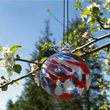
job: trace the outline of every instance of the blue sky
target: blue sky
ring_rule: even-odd
[[[57,46],[59,41],[60,42],[62,37],[63,29],[62,25],[59,24],[55,19],[51,17],[49,13],[46,12],[47,8],[50,8],[53,15],[62,22],[63,22],[63,0],[19,0],[0,0],[0,44],[2,47],[6,47],[8,45],[10,47],[14,45],[21,45],[22,47],[15,53],[18,54],[23,55],[22,58],[27,60],[31,59],[31,56],[30,55],[33,51],[35,47],[35,42],[38,41],[38,37],[41,37],[41,30],[45,30],[45,26],[44,22],[46,19],[50,19],[50,24],[51,32],[53,32],[53,35],[51,39],[54,39],[55,37],[57,44],[56,42]],[[23,90],[23,85],[25,81],[24,79],[19,81],[20,85],[19,86],[15,84],[16,85],[10,85],[7,91],[6,92],[2,92],[0,89],[0,110],[6,110],[6,106],[5,108],[6,103],[10,98],[15,102],[17,98],[16,96],[19,95],[21,95],[21,91]],[[74,4],[75,4],[77,0],[70,0],[69,3],[69,20],[71,20],[71,18],[75,18],[76,15],[80,17],[80,11],[76,11],[73,5]],[[15,73],[13,73],[13,75],[12,79],[14,79],[23,75],[26,73],[25,69],[29,67],[28,66],[27,63],[23,62],[15,62],[21,64],[23,69],[22,70],[21,74],[19,75]],[[3,75],[7,77],[7,73],[4,72],[4,70],[0,70],[0,76]],[[95,35],[97,36],[104,35],[104,33],[100,32],[99,33]],[[102,43],[99,43],[100,46],[103,43],[107,43],[107,40],[103,40]],[[108,16],[108,15],[110,14],[105,15]]]

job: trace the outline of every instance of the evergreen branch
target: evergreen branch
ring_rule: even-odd
[[[86,47],[96,42],[105,38],[110,37],[110,33],[108,34],[107,34],[103,36],[97,38],[86,44],[78,48],[75,48],[77,49],[70,51],[73,53],[84,48],[85,47]]]
[[[79,56],[81,57],[91,54],[104,48],[110,46],[110,42],[106,44],[97,48],[85,53]]]
[[[11,81],[10,82],[0,86],[0,88],[4,87],[14,82],[22,79],[26,77],[27,77],[33,73],[31,72],[18,78]],[[38,71],[38,67],[37,69],[34,71]]]

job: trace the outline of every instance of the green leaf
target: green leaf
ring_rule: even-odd
[[[15,64],[13,67],[15,72],[19,74],[21,73],[22,68],[19,64]]]
[[[81,15],[90,15],[90,11],[88,9],[84,9],[81,13]]]
[[[48,8],[47,11],[48,12],[50,12],[52,10]]]
[[[10,84],[13,85],[15,83],[13,82]]]
[[[97,7],[93,7],[93,12],[96,14],[100,13],[99,12],[99,8]]]
[[[77,46],[77,41],[75,41],[74,44],[74,46]]]
[[[96,19],[92,17],[91,17],[89,21],[86,23],[91,24],[96,23]]]
[[[48,57],[45,57],[41,59],[39,63],[42,63],[40,64],[44,63],[45,59],[46,61]]]
[[[8,88],[8,86],[5,86],[1,88],[3,90],[1,91],[6,91]]]
[[[91,29],[92,29],[96,26],[94,25],[92,25],[88,28]]]
[[[81,6],[81,2],[78,0],[77,2],[77,6],[80,7]]]
[[[99,12],[99,16],[102,16],[104,14],[101,12]]]
[[[0,46],[0,52],[2,49],[1,44]]]
[[[96,79],[100,82],[102,82],[102,78],[100,78]]]
[[[19,85],[19,81],[15,81],[16,84]]]
[[[108,105],[106,101],[104,101],[104,107],[108,108]]]
[[[23,47],[19,45],[15,45],[11,47],[10,50],[11,52],[12,50],[13,55],[19,48]]]
[[[22,55],[17,54],[16,57],[18,59],[20,59]]]
[[[104,97],[106,96],[106,92],[104,90],[102,94],[103,94],[103,98]]]
[[[75,9],[78,10],[78,8]]]
[[[105,69],[105,66],[102,66],[101,68],[102,70]]]
[[[10,74],[8,74],[8,77],[10,77]]]
[[[63,44],[62,40],[60,43],[59,41],[60,46],[64,45]]]
[[[85,2],[85,0],[82,0],[82,2]]]
[[[102,21],[103,22],[107,22],[109,20],[106,18],[102,18],[101,22]]]
[[[104,109],[104,107],[99,107],[99,109]]]
[[[107,57],[109,53],[106,53],[106,55]]]
[[[93,30],[94,33],[96,33],[96,30]]]
[[[110,85],[107,85],[108,89],[110,86]]]
[[[77,7],[78,6],[73,4],[73,6],[77,8]]]

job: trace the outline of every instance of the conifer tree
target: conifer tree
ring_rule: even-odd
[[[10,99],[9,99],[6,105],[7,110],[12,110],[14,108],[14,104],[12,100]]]

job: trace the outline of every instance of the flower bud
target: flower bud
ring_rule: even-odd
[[[1,82],[0,85],[3,85]]]
[[[40,75],[39,70],[38,72],[37,70],[36,75]]]
[[[1,79],[5,79],[5,77],[3,76],[1,76]]]
[[[4,80],[1,81],[2,85],[7,82],[5,81],[7,80],[2,79]]]
[[[86,40],[86,37],[83,37],[84,40]]]
[[[102,89],[99,89],[100,92]]]
[[[33,69],[32,74],[35,74],[35,70],[34,71]]]

